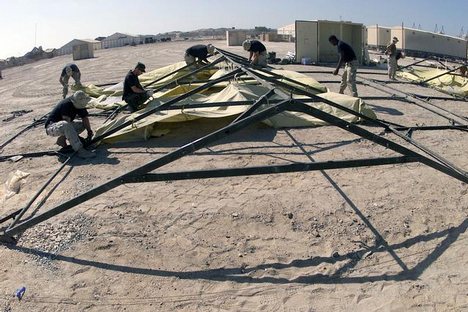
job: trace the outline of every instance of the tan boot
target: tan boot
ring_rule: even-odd
[[[81,148],[77,151],[77,155],[81,158],[85,159],[86,158],[92,158],[96,156],[97,155],[93,152],[91,152],[83,148]]]

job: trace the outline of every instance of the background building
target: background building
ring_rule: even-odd
[[[370,25],[372,26],[367,26],[367,40],[368,48],[373,49],[380,50],[384,49],[388,46],[391,41],[392,37],[391,32],[391,28],[389,27],[384,27],[377,25]]]
[[[73,39],[73,40],[69,42],[60,48],[56,51],[57,55],[73,54],[73,47],[79,45],[91,45],[93,50],[96,50],[101,49],[101,42],[96,40],[90,39]]]
[[[246,40],[247,36],[247,32],[243,30],[227,30],[226,33],[226,42],[227,46],[241,46],[244,40]]]
[[[397,48],[405,51],[406,55],[415,56],[426,57],[430,56],[451,57],[465,59],[467,58],[467,41],[464,39],[443,34],[430,32],[416,29],[408,28],[401,26],[396,26],[391,28],[391,37],[396,37],[400,40],[397,44]]]
[[[104,49],[111,48],[120,47],[128,45],[136,45],[144,43],[144,39],[137,35],[133,35],[122,33],[117,32],[102,40],[102,48]]]
[[[344,41],[350,45],[354,50],[359,63],[363,63],[364,59],[364,51],[366,38],[364,25],[356,23],[340,21],[334,21],[319,20],[315,21],[295,21],[295,38],[296,62],[320,62],[324,63],[333,62],[337,62],[339,58],[336,47],[330,44],[328,40],[330,35],[336,35],[339,39]]]

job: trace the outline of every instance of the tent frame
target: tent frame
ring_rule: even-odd
[[[406,129],[400,129],[382,120],[375,120],[334,102],[319,97],[309,91],[311,87],[294,80],[277,75],[264,69],[251,67],[245,58],[229,52],[217,49],[223,59],[234,69],[222,77],[206,83],[184,94],[166,102],[113,129],[96,138],[91,142],[96,143],[108,136],[156,112],[176,107],[178,102],[194,94],[207,89],[221,82],[227,81],[236,77],[246,75],[266,87],[269,91],[252,103],[250,108],[228,125],[145,164],[98,186],[56,206],[39,215],[21,220],[29,205],[12,213],[8,216],[0,219],[0,226],[9,220],[13,220],[11,224],[0,233],[0,241],[4,243],[16,243],[15,235],[68,210],[86,201],[126,183],[136,183],[161,181],[195,179],[240,176],[348,168],[417,162],[424,164],[463,182],[468,184],[468,174],[464,171],[437,154],[424,147],[401,131]],[[224,168],[213,170],[185,171],[158,173],[152,173],[152,171],[177,160],[247,127],[253,124],[286,111],[300,112],[314,117],[401,154],[401,156],[330,161],[240,168]],[[380,135],[375,134],[355,124],[350,123],[306,104],[311,101],[324,103],[340,109],[384,129],[384,132],[390,132],[404,139],[418,149],[423,151],[427,156],[392,141]],[[274,94],[278,95],[282,100],[265,108],[261,106],[267,98]],[[292,98],[293,91],[307,97],[307,101]],[[209,68],[220,62],[213,62],[204,68]],[[287,84],[284,80],[293,84]]]

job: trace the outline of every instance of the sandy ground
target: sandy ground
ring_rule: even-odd
[[[0,246],[0,311],[468,311],[467,185],[422,164],[406,164],[319,172],[122,185],[22,233],[16,247]],[[224,168],[397,155],[391,151],[335,127],[296,129],[274,129],[258,124],[164,167],[160,171]],[[202,121],[172,125],[169,135],[144,142],[100,146],[94,160],[73,159],[31,207],[38,214],[227,124],[230,120]],[[4,80],[0,80],[0,109],[2,142],[47,113],[61,97],[59,74],[64,64],[71,61],[71,56],[63,56],[3,71]],[[190,42],[173,42],[97,51],[95,59],[76,61],[81,70],[84,84],[119,82],[138,60],[144,62],[149,70],[179,61]],[[62,163],[55,155],[37,158],[25,158],[17,162],[0,162],[2,184],[17,169],[30,174],[18,194],[1,202],[1,217],[24,206]],[[463,131],[416,131],[412,137],[466,170],[468,166],[468,136]],[[380,118],[404,125],[448,125],[447,120],[413,104],[391,100],[367,101]],[[24,133],[3,149],[3,155],[56,149],[53,138],[46,136],[42,125]],[[468,116],[467,102],[432,101],[463,116]],[[434,90],[403,84],[391,84],[395,88],[422,94],[443,95]],[[267,46],[281,57],[295,48],[292,43],[272,43]],[[386,95],[368,86],[357,85],[361,96]],[[292,65],[285,68],[302,71],[331,70],[325,67]],[[311,74],[317,80],[338,80],[330,74]],[[21,301],[14,297],[15,290],[24,286],[26,291]],[[105,119],[94,116],[91,120],[96,129]],[[12,111],[33,111],[11,119]],[[385,80],[386,75],[362,75],[368,78]],[[338,91],[338,83],[325,83],[331,90]],[[231,51],[244,55],[240,47],[231,47]],[[381,129],[365,126],[370,132],[379,133]],[[221,40],[214,45],[227,48]],[[389,133],[389,138],[402,143]]]

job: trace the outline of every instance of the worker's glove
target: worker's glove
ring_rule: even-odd
[[[149,97],[152,97],[154,93],[154,91],[152,90],[147,90],[146,93]]]

